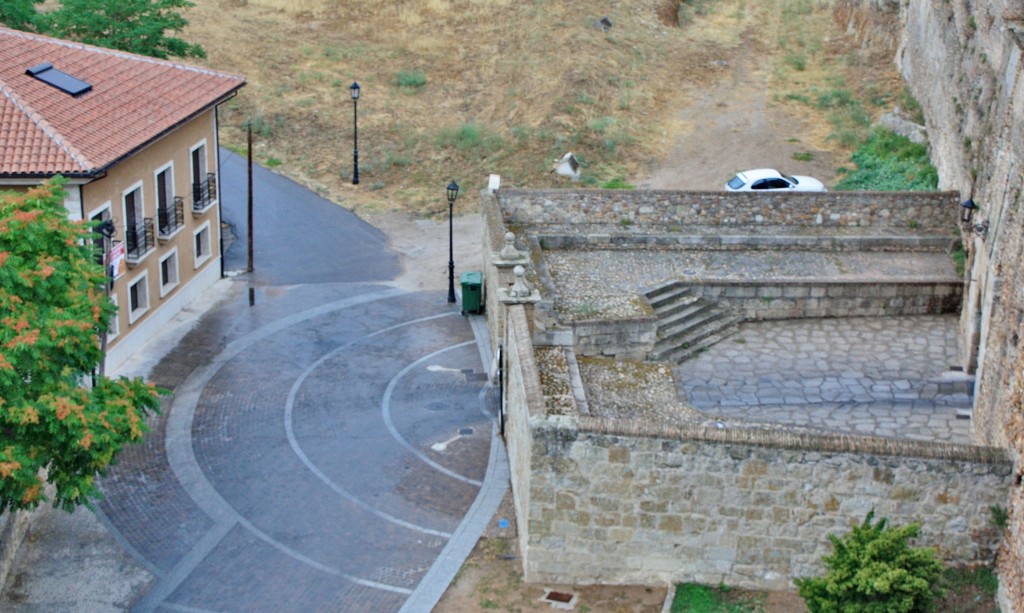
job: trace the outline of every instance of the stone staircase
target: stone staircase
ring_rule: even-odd
[[[658,319],[657,337],[651,359],[681,363],[693,357],[709,347],[736,333],[743,318],[707,299],[693,294],[690,289],[680,282],[672,281],[644,293]]]

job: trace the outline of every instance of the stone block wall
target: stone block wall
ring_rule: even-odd
[[[595,357],[608,357],[623,360],[645,360],[653,349],[657,335],[657,320],[653,317],[622,320],[601,320],[573,322],[572,327],[575,352],[580,355]]]
[[[826,534],[846,532],[872,509],[896,526],[919,521],[922,530],[917,545],[936,547],[942,559],[959,563],[990,562],[1000,535],[990,524],[990,505],[1004,505],[1012,466],[999,450],[838,436],[800,436],[770,431],[705,430],[699,427],[660,430],[656,425],[627,425],[583,416],[576,425],[536,425],[531,431],[532,462],[527,468],[530,473],[528,514],[519,519],[526,543],[526,581],[574,583],[656,583],[688,581],[763,589],[792,589],[792,578],[822,573],[821,557],[832,551]]]
[[[713,280],[682,283],[694,294],[713,300],[750,320],[763,320],[824,317],[886,316],[953,313],[959,310],[963,284],[958,280],[905,280],[898,283],[842,282],[825,279],[811,280],[765,282]]]
[[[840,192],[768,194],[760,193],[609,190],[499,190],[496,195],[506,222],[513,225],[548,224],[650,224],[669,228],[690,225],[773,225],[839,227],[892,227],[948,230],[956,225],[959,213],[959,194],[954,192],[923,193],[871,192]]]
[[[547,415],[525,309],[518,304],[507,308],[506,431],[525,580],[570,583],[658,583],[690,581],[765,589],[791,589],[792,578],[822,572],[821,557],[831,551],[827,534],[845,532],[872,509],[895,524],[922,523],[918,545],[936,547],[944,560],[959,563],[990,562],[1001,535],[991,524],[990,506],[1006,504],[1006,493],[1013,476],[1012,465],[1001,449],[852,436],[796,434],[780,430],[707,427],[699,424],[675,427],[635,420],[617,421],[578,415]]]
[[[529,514],[532,475],[529,468],[532,463],[532,427],[543,411],[544,403],[525,307],[515,304],[507,309],[507,333],[505,339],[504,389],[503,394],[506,444],[511,472],[511,483],[514,494],[514,506],[519,527],[520,551],[525,565],[530,556],[529,548],[526,539],[528,531],[522,529]]]

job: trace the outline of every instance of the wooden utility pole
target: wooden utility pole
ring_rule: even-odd
[[[252,273],[254,269],[253,259],[253,150],[252,123],[248,121],[247,142],[247,151],[248,167],[247,172],[248,190],[248,249],[247,272]]]

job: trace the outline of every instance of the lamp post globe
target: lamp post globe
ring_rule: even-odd
[[[449,281],[447,303],[456,303],[454,280],[453,238],[453,208],[460,189],[457,183],[453,179],[447,187],[447,198],[449,206],[449,261],[448,265]]]
[[[353,162],[353,169],[352,184],[355,185],[359,184],[358,157],[358,114],[357,110],[360,87],[357,82],[353,82],[349,87],[353,103],[354,123],[354,139]]]

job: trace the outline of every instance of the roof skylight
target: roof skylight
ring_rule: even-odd
[[[74,97],[84,94],[92,89],[92,85],[82,80],[61,71],[53,66],[52,62],[44,62],[26,70],[26,74],[31,76]]]

